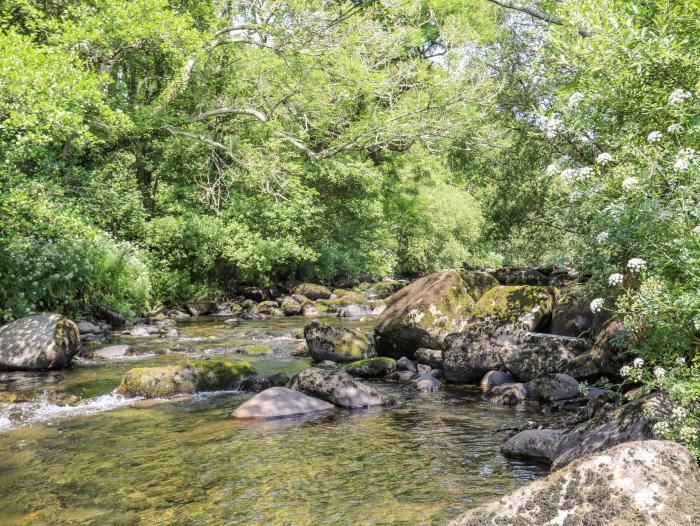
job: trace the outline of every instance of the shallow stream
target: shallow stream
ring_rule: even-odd
[[[251,362],[261,375],[280,371],[292,374],[310,365],[310,360],[288,356],[301,342],[293,336],[310,320],[298,317],[228,324],[220,317],[178,322],[178,339],[136,339],[117,335],[105,343],[131,343],[139,355],[84,364],[66,370],[47,373],[0,373],[0,525],[13,525],[281,525],[441,525],[463,512],[544,474],[547,469],[534,464],[507,460],[498,452],[505,435],[496,430],[546,418],[537,406],[497,407],[481,401],[478,388],[450,386],[438,393],[418,394],[392,383],[375,383],[399,398],[400,404],[388,408],[356,411],[340,410],[329,416],[242,424],[228,419],[229,413],[253,394],[233,391],[201,394],[174,400],[127,400],[113,393],[125,371],[133,367],[174,363],[202,355],[223,355]],[[275,350],[270,356],[242,356],[235,349],[264,342]],[[324,318],[326,322],[371,328],[371,324]],[[54,402],[62,397],[73,405]]]

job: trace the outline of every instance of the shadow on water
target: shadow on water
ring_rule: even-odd
[[[353,411],[341,409],[304,418],[263,422],[235,422],[227,415],[252,395],[238,392],[201,393],[178,401],[128,401],[111,394],[125,371],[134,366],[173,363],[187,358],[181,354],[147,354],[158,348],[192,345],[196,354],[260,341],[280,350],[269,356],[231,357],[250,361],[263,374],[280,371],[291,374],[309,365],[309,360],[289,358],[288,353],[301,343],[293,337],[306,320],[299,318],[230,325],[212,318],[178,324],[180,341],[136,340],[118,337],[108,343],[131,342],[144,356],[78,367],[54,373],[14,373],[2,377],[1,391],[35,397],[0,436],[0,522],[4,525],[219,525],[224,524],[269,525],[444,524],[464,510],[487,501],[545,473],[545,468],[528,463],[506,461],[497,450],[505,437],[497,429],[545,418],[534,406],[498,408],[482,402],[477,389],[451,386],[444,391],[423,396],[380,381],[375,384],[401,399],[396,406]],[[46,392],[68,393],[83,397],[76,405],[61,408],[46,398]],[[0,429],[8,407],[23,404],[2,403]]]

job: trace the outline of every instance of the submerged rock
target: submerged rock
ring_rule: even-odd
[[[158,367],[135,368],[128,371],[122,379],[118,391],[122,395],[152,398],[170,396],[174,394],[233,388],[242,378],[255,374],[255,370],[247,362],[233,362],[214,359],[210,360],[197,360],[186,364]]]
[[[548,402],[563,400],[574,398],[580,395],[579,382],[569,375],[561,373],[554,373],[541,376],[533,380],[530,380],[526,385],[527,392],[530,399]]]
[[[335,406],[322,400],[307,395],[297,391],[278,386],[266,389],[244,403],[231,413],[230,418],[235,419],[272,419],[289,417],[332,410]]]
[[[304,335],[312,358],[316,361],[330,360],[341,362],[350,362],[375,356],[374,350],[369,337],[361,331],[340,327],[335,327],[315,321],[304,327]]]
[[[669,417],[673,406],[664,394],[653,393],[618,407],[611,404],[604,405],[598,408],[590,419],[564,432],[557,443],[553,465],[553,469],[559,469],[576,459],[593,452],[598,452],[621,443],[639,440],[646,440],[660,437],[654,429],[654,424]]]
[[[511,383],[509,384],[502,384],[491,387],[484,392],[483,399],[493,404],[509,406],[516,405],[523,401],[527,398],[527,391],[523,383]]]
[[[476,301],[488,290],[497,285],[496,280],[487,274],[479,272],[459,272],[451,271],[431,274],[419,279],[395,293],[386,308],[379,317],[376,328],[376,337],[378,350],[381,354],[398,358],[404,355],[412,357],[418,348],[439,348],[448,334],[463,330],[469,320]]]
[[[129,356],[133,354],[133,347],[130,345],[113,345],[111,346],[105,347],[94,351],[92,354],[94,358],[95,357],[106,359],[111,359],[120,357]]]
[[[354,408],[379,405],[385,405],[393,403],[393,398],[376,388],[354,379],[347,374],[314,367],[302,371],[291,380],[289,387],[293,389],[321,399],[341,407]]]
[[[364,378],[380,378],[392,373],[396,370],[397,364],[396,359],[385,357],[373,357],[366,359],[350,363],[346,369],[349,374]]]
[[[551,463],[555,455],[556,444],[564,430],[558,429],[529,429],[518,433],[507,440],[500,449],[505,457],[527,460],[532,460],[547,463]]]
[[[504,384],[514,383],[514,379],[509,373],[502,371],[488,371],[482,378],[480,382],[480,387],[483,391],[493,387]]]
[[[425,373],[416,375],[408,381],[409,386],[418,391],[425,392],[433,392],[441,389],[442,385],[440,381],[433,376],[428,373]]]
[[[24,317],[0,327],[0,370],[33,369],[53,369],[67,366],[80,349],[80,336],[76,324],[70,320],[58,314],[43,313]]]
[[[643,525],[674,526],[700,524],[700,472],[689,451],[679,444],[663,441],[646,441],[622,444],[608,450],[589,455],[542,479],[532,482],[489,504],[473,509],[451,522],[449,526],[494,526],[498,525],[529,526],[593,525],[608,526],[639,526]]]

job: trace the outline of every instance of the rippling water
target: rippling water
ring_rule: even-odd
[[[175,400],[127,400],[112,393],[123,373],[133,366],[174,363],[188,355],[219,354],[241,358],[233,350],[247,344],[265,342],[275,349],[273,356],[247,357],[261,373],[294,372],[308,366],[310,361],[287,356],[299,343],[292,335],[306,320],[290,318],[268,322],[249,322],[233,326],[211,319],[180,324],[178,340],[132,341],[142,355],[53,373],[1,373],[0,395],[18,397],[27,401],[0,404],[0,525],[21,525],[217,525],[228,524],[263,525],[422,525],[443,524],[464,510],[489,500],[545,473],[540,466],[505,460],[497,450],[505,437],[496,430],[543,417],[535,405],[501,409],[482,402],[475,388],[451,386],[439,393],[420,395],[380,381],[377,385],[397,396],[401,403],[390,408],[354,411],[341,410],[329,415],[264,423],[239,423],[227,419],[228,414],[252,394],[228,392],[202,394]],[[63,396],[81,397],[66,406],[54,400]],[[168,355],[154,354],[164,348],[176,349]]]

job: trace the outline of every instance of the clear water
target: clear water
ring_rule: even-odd
[[[141,355],[49,373],[0,373],[0,525],[323,525],[422,525],[443,524],[467,509],[483,503],[545,473],[540,465],[504,460],[498,449],[505,436],[498,429],[545,418],[537,406],[501,408],[482,402],[477,388],[453,385],[435,394],[416,394],[394,384],[375,383],[400,398],[400,404],[389,408],[355,411],[341,410],[329,415],[264,423],[241,423],[228,420],[229,413],[252,395],[235,391],[203,394],[171,400],[131,400],[112,394],[123,373],[131,367],[173,363],[195,356],[220,354],[250,361],[263,374],[282,371],[291,374],[309,365],[309,359],[289,358],[289,352],[301,343],[293,337],[308,319],[294,318],[229,325],[216,317],[179,323],[180,337],[175,340],[137,340],[118,336],[108,343],[131,342]],[[274,348],[273,356],[243,357],[234,349],[252,343],[266,343]],[[325,319],[332,322],[368,326],[372,324]],[[167,354],[155,354],[159,349],[178,349]]]

